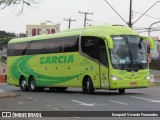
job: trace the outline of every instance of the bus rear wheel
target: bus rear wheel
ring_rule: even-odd
[[[125,89],[118,89],[119,93],[120,94],[124,94],[125,93]]]
[[[24,91],[28,91],[29,90],[29,86],[28,88],[27,83],[24,77],[23,76],[20,80],[19,87],[20,85],[20,89],[22,89]]]
[[[83,93],[93,94],[94,93],[94,89],[92,81],[93,80],[89,77],[86,78],[88,79],[85,79],[83,83],[82,88]]]
[[[37,91],[36,81],[35,81],[34,77],[31,77],[29,81],[29,87],[31,91]]]

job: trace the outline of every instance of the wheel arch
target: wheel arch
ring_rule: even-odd
[[[91,79],[90,75],[86,74],[83,76],[82,83],[82,87],[85,83],[85,81],[86,83],[89,77],[92,81],[92,77]]]
[[[31,74],[28,78],[28,84],[29,86],[32,76],[34,79],[34,76],[32,75]]]

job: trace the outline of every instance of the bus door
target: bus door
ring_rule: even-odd
[[[109,73],[108,64],[107,49],[107,43],[106,45],[104,40],[100,40],[99,43],[99,63],[100,77],[100,83],[102,88],[109,88],[109,78],[108,80],[109,77],[107,76],[109,75],[108,71]]]
[[[81,39],[81,48],[83,53],[85,53],[86,58],[88,57],[89,59],[87,60],[95,61],[93,62],[85,62],[85,66],[83,67],[87,67],[86,66],[90,68],[90,73],[92,73],[91,77],[93,74],[94,76],[94,78],[93,83],[95,88],[106,88],[110,87],[108,85],[108,63],[107,56],[106,45],[104,39],[98,37],[90,36],[83,36]]]

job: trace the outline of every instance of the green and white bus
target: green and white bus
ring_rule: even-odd
[[[153,40],[149,37],[141,36],[136,32],[129,28],[125,26],[112,25],[114,26],[92,26],[79,29],[68,30],[60,32],[55,34],[49,35],[42,35],[31,37],[22,38],[16,39],[11,40],[8,44],[7,75],[8,83],[12,85],[19,86],[23,90],[29,90],[34,91],[41,90],[44,88],[49,88],[50,90],[63,91],[69,87],[73,87],[82,88],[82,91],[90,94],[94,92],[94,90],[99,89],[118,90],[121,94],[125,92],[125,89],[138,88],[147,88],[150,84],[148,57],[146,50],[145,41],[146,39],[150,44],[152,50],[154,46]]]

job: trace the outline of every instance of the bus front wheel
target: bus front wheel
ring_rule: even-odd
[[[93,80],[89,77],[86,78],[88,79],[84,79],[82,87],[82,91],[85,93],[92,94],[94,93],[94,89],[92,81]]]

